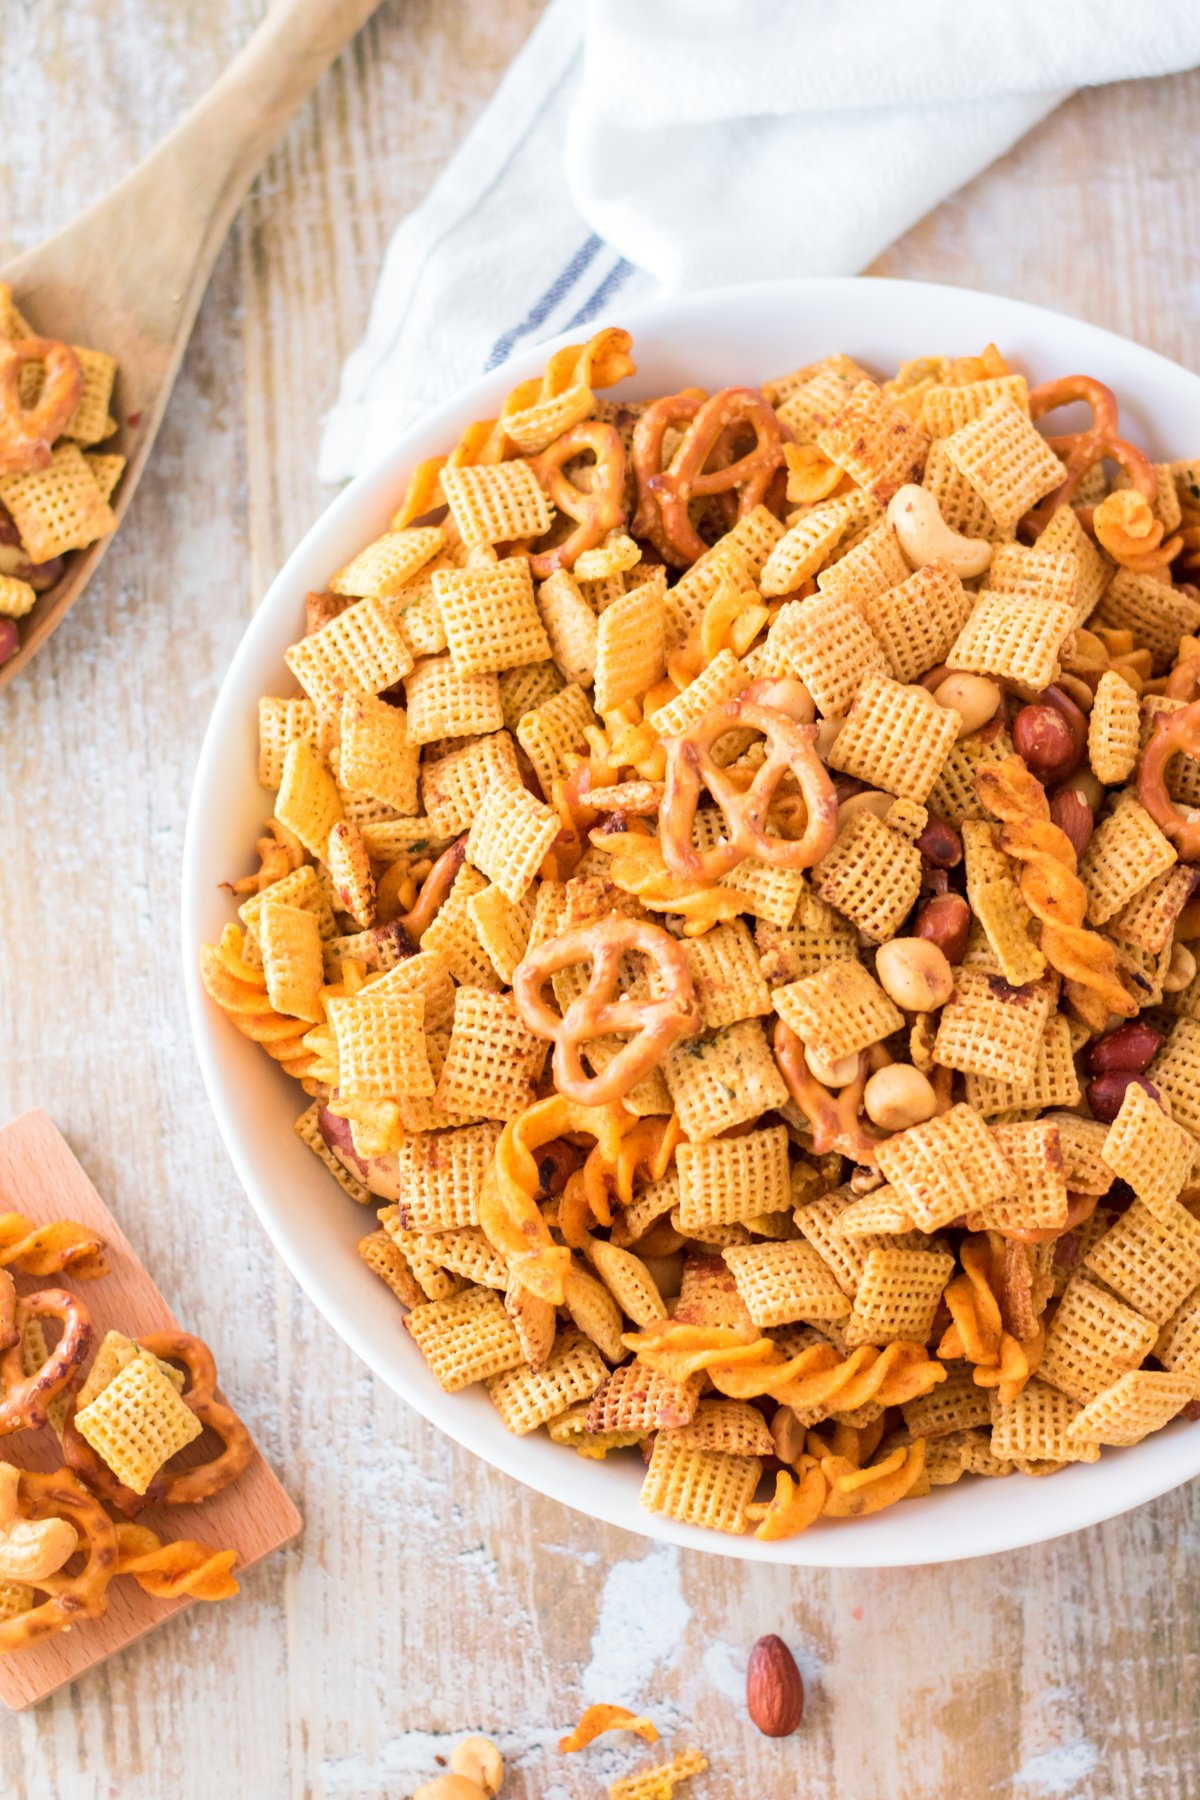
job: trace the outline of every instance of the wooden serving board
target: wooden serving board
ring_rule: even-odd
[[[87,1307],[98,1341],[109,1328],[131,1335],[190,1327],[177,1321],[147,1271],[48,1115],[35,1109],[0,1130],[0,1211],[19,1212],[38,1224],[68,1217],[104,1237],[111,1272],[97,1281],[81,1282],[63,1274],[38,1279],[13,1273],[19,1291],[26,1294],[40,1287],[61,1286],[78,1295]],[[0,1701],[14,1710],[35,1704],[194,1602],[188,1597],[163,1602],[144,1593],[131,1576],[112,1581],[106,1614],[0,1659]],[[150,1507],[137,1518],[165,1538],[193,1538],[210,1546],[237,1550],[236,1576],[300,1534],[301,1516],[258,1451],[236,1483],[198,1506]],[[62,1465],[58,1439],[49,1427],[0,1437],[0,1459],[28,1468],[51,1469]],[[213,1350],[220,1368],[220,1344]]]

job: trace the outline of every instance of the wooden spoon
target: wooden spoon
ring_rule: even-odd
[[[231,223],[270,146],[333,59],[375,9],[379,0],[278,0],[233,63],[173,133],[111,191],[63,231],[0,269],[0,281],[11,283],[14,299],[37,334],[101,349],[116,357],[119,431],[101,446],[129,459],[111,504],[119,525],[127,510],[161,421],[210,274]],[[0,667],[0,688],[38,651],[80,595],[112,540],[111,533],[82,552],[70,552],[63,579],[40,597],[24,621],[18,653]]]

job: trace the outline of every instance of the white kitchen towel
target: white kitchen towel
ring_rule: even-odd
[[[1200,63],[1200,4],[1195,0],[768,0],[552,0],[490,103],[425,200],[398,228],[387,251],[365,338],[345,363],[337,403],[325,421],[318,473],[338,481],[371,464],[429,408],[527,342],[578,329],[663,289],[690,291],[769,276],[853,274],[943,198],[1001,154],[1077,87],[1178,71]]]

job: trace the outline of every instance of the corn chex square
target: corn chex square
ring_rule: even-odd
[[[1165,1426],[1195,1396],[1195,1383],[1190,1377],[1170,1372],[1138,1370],[1128,1372],[1076,1414],[1068,1429],[1068,1437],[1078,1442],[1116,1446],[1130,1446]]]
[[[90,1402],[75,1413],[74,1427],[118,1480],[138,1494],[145,1494],[154,1475],[180,1450],[202,1434],[203,1423],[183,1400],[155,1355],[143,1350],[124,1365]]]
[[[883,650],[892,675],[900,682],[913,683],[925,672],[941,664],[969,618],[975,600],[946,561],[936,561],[922,567],[881,593],[864,596],[860,603],[865,620]]]
[[[978,417],[997,401],[1006,400],[1018,406],[1028,415],[1028,388],[1025,378],[1017,373],[956,385],[936,384],[926,390],[922,399],[921,424],[932,437],[945,438]]]
[[[872,813],[864,811],[856,814],[840,835],[832,850],[815,865],[811,875],[813,891],[877,944],[894,936],[919,898],[922,864],[918,849]]]
[[[1014,526],[1002,525],[996,520],[978,492],[960,472],[946,454],[943,440],[934,438],[929,450],[922,485],[935,498],[945,523],[960,534],[996,543],[1011,539],[1015,530]]]
[[[390,598],[416,575],[441,549],[445,540],[445,532],[441,525],[388,532],[368,545],[330,579],[329,586],[332,593],[354,597]]]
[[[905,582],[912,572],[892,526],[885,518],[870,528],[867,533],[817,574],[817,585],[821,593],[863,609],[868,600]]]
[[[1035,1377],[1008,1404],[998,1403],[994,1407],[991,1441],[992,1454],[1003,1460],[1042,1463],[1092,1462],[1098,1460],[1099,1448],[1071,1436],[1070,1426],[1080,1410],[1071,1397]]]
[[[503,984],[510,985],[517,966],[527,952],[533,919],[533,905],[528,897],[514,904],[494,885],[490,885],[467,900],[467,910],[478,940]]]
[[[1114,566],[1083,528],[1073,507],[1067,504],[1057,507],[1034,543],[1035,549],[1071,553],[1076,559],[1077,584],[1074,603],[1077,623],[1083,623],[1092,614],[1114,571]]]
[[[514,732],[521,719],[531,710],[556,693],[563,685],[563,677],[553,661],[545,661],[502,672],[498,679],[499,692],[504,726]]]
[[[343,693],[348,690],[377,695],[409,674],[414,661],[403,633],[383,601],[368,597],[352,604],[317,631],[309,633],[285,652],[286,663],[321,713],[337,714]]]
[[[761,573],[759,588],[764,597],[777,598],[793,592],[806,580],[814,575],[843,536],[847,528],[846,509],[836,501],[829,501],[815,506],[793,525],[774,548]]]
[[[553,660],[567,681],[589,686],[594,679],[597,654],[598,626],[596,613],[581,591],[578,582],[571,571],[561,569],[553,572],[537,589],[538,609],[550,643]]]
[[[1039,1377],[1082,1404],[1089,1402],[1126,1372],[1139,1366],[1152,1350],[1158,1333],[1154,1323],[1085,1276],[1077,1274],[1069,1281],[1048,1328]]]
[[[586,752],[587,734],[598,722],[587,695],[580,686],[570,683],[525,712],[516,725],[517,740],[530,759],[544,795],[549,796],[554,782],[566,776],[575,758]]]
[[[662,737],[680,733],[699,720],[714,707],[737,696],[749,683],[750,677],[732,650],[726,647],[719,651],[706,668],[673,699],[647,715],[647,723]]]
[[[776,675],[791,675],[803,681],[824,717],[844,717],[868,674],[886,674],[887,658],[853,598],[825,589],[807,599],[788,601],[781,607],[767,635],[766,650]]]
[[[1011,1184],[1001,1198],[968,1213],[968,1228],[973,1231],[994,1230],[1002,1234],[1022,1230],[1056,1230],[1066,1225],[1069,1203],[1062,1144],[1057,1125],[1044,1121],[1001,1124],[992,1128],[995,1141],[1013,1173]]]
[[[433,577],[433,587],[445,632],[451,664],[457,674],[467,676],[494,673],[547,659],[550,655],[550,645],[537,608],[528,559],[518,557],[467,569],[437,571]]]
[[[1074,628],[1074,608],[1066,601],[1045,603],[1019,594],[985,589],[978,594],[969,619],[945,657],[949,668],[998,676],[1040,690],[1051,684],[1060,672],[1059,656],[1063,643]]]
[[[556,812],[533,797],[524,787],[501,786],[491,789],[478,810],[467,841],[467,858],[473,866],[483,872],[513,904],[519,903],[529,889],[548,850],[557,837],[561,823]]]
[[[788,1208],[790,1192],[786,1127],[776,1126],[751,1131],[738,1138],[679,1144],[675,1155],[680,1179],[680,1219],[685,1233],[693,1226],[725,1224]]]
[[[427,816],[439,835],[450,837],[470,828],[489,790],[521,786],[515,747],[507,731],[500,731],[471,739],[459,749],[445,756],[424,762],[420,773],[421,793]]]
[[[779,924],[758,917],[754,927],[754,938],[763,974],[770,988],[814,974],[830,963],[853,957],[856,953],[857,940],[854,928],[830,906],[813,894],[807,884],[802,884],[794,910],[786,921]]]
[[[594,706],[600,714],[608,713],[628,700],[639,698],[662,677],[665,666],[665,608],[662,592],[650,582],[639,585],[611,604],[601,615],[597,625],[594,682]]]
[[[1175,1023],[1168,1038],[1147,1070],[1148,1079],[1165,1097],[1174,1120],[1196,1137],[1200,1136],[1200,1022],[1182,1016]]]
[[[688,1138],[695,1144],[788,1103],[788,1091],[757,1019],[749,1018],[675,1045],[661,1064],[673,1107]],[[771,1210],[760,1205],[751,1211]]]
[[[376,985],[363,988],[354,998],[329,1001],[329,1011],[338,1044],[340,1097],[349,1100],[383,1100],[405,1095],[417,1097],[433,1095],[435,1085],[426,1050],[424,1026],[424,996],[420,992]]]
[[[988,589],[1045,605],[1063,603],[1071,606],[1074,623],[1079,623],[1078,603],[1079,560],[1072,550],[1056,551],[1041,545],[1032,548],[1015,543],[996,545],[987,575]]]
[[[977,969],[961,967],[956,971],[954,993],[942,1012],[933,1052],[935,1061],[944,1067],[1018,1083],[1030,1081],[1035,1074],[1041,1037],[1055,1003],[1055,986],[1048,980],[1013,988],[1002,978]]]
[[[1133,1081],[1126,1089],[1119,1112],[1107,1131],[1102,1150],[1103,1161],[1116,1176],[1127,1182],[1137,1196],[1156,1212],[1176,1201],[1190,1173],[1196,1150],[1196,1140],[1139,1084]]]
[[[441,485],[463,543],[469,548],[543,537],[553,521],[553,509],[528,463],[515,459],[495,464],[444,466],[440,475]]]
[[[506,1121],[533,1101],[533,1084],[541,1073],[547,1050],[547,1042],[531,1032],[521,1019],[510,996],[465,986],[456,990],[453,1030],[435,1096],[441,1108],[476,1118]]]
[[[275,804],[275,817],[287,830],[291,831],[309,853],[319,860],[325,860],[330,830],[343,816],[343,807],[336,783],[326,765],[305,740],[298,737],[290,742],[284,755],[280,785]]]
[[[749,929],[740,919],[717,925],[700,937],[685,940],[683,945],[699,1006],[704,1030],[715,1030],[739,1021],[768,1014],[772,1009],[771,997]]]
[[[1153,1354],[1166,1370],[1185,1375],[1200,1389],[1200,1285],[1192,1290],[1165,1324],[1156,1342]]]
[[[895,401],[870,380],[864,380],[853,391],[847,403],[816,440],[820,450],[883,506],[903,484],[920,482],[930,439]]]
[[[409,740],[405,712],[373,695],[348,692],[343,695],[340,718],[340,778],[347,788],[382,802],[402,814],[415,814],[418,808],[419,747]]]
[[[410,1311],[403,1321],[442,1389],[454,1393],[466,1386],[520,1366],[524,1360],[521,1344],[500,1296],[492,1290],[474,1286],[445,1299],[429,1302]]]
[[[1012,1184],[1012,1172],[989,1129],[970,1105],[959,1103],[947,1113],[897,1133],[879,1143],[879,1170],[897,1193],[919,1229],[931,1233],[956,1218],[1000,1198]]]
[[[1078,872],[1088,894],[1087,918],[1090,924],[1103,925],[1156,878],[1177,862],[1177,852],[1139,801],[1130,793],[1124,793],[1111,814],[1098,825],[1079,861]]]
[[[282,780],[283,762],[289,744],[296,738],[304,739],[315,752],[321,749],[321,735],[317,713],[311,701],[306,698],[283,698],[262,696],[258,707],[259,739],[258,780],[262,787],[277,790]]]
[[[1015,1112],[1037,1112],[1048,1107],[1070,1107],[1078,1104],[1081,1094],[1075,1063],[1069,1022],[1062,1014],[1052,1013],[1042,1030],[1032,1075],[1023,1080],[968,1073],[966,1078],[967,1100],[985,1119]]]
[[[670,1432],[658,1432],[639,1499],[647,1511],[664,1514],[682,1522],[729,1533],[742,1533],[746,1528],[746,1511],[761,1478],[762,1464],[758,1458],[728,1455],[675,1443]],[[636,1776],[623,1785],[629,1800],[640,1800]],[[702,1758],[694,1759],[697,1770],[703,1763]]]
[[[489,1121],[480,1124],[446,1131],[409,1133],[397,1155],[397,1199],[405,1225],[423,1233],[440,1233],[477,1225],[479,1196],[500,1135],[500,1125]]]
[[[496,673],[463,674],[455,670],[450,656],[425,658],[414,665],[405,682],[407,701],[407,728],[410,741],[421,746],[447,738],[479,736],[502,730],[504,722]]]
[[[1191,897],[1195,869],[1189,864],[1176,864],[1142,889],[1107,925],[1108,935],[1157,956],[1171,944],[1178,918]]]
[[[581,1401],[588,1400],[606,1378],[609,1371],[598,1349],[573,1327],[558,1330],[553,1349],[540,1369],[515,1368],[488,1378],[488,1394],[509,1431],[524,1436]]]
[[[925,688],[900,684],[883,675],[869,675],[864,681],[828,756],[829,766],[864,780],[869,785],[917,802],[925,801],[955,740],[962,721],[953,709],[940,706]]]
[[[448,895],[431,923],[422,935],[422,947],[438,956],[446,965],[457,982],[469,987],[495,990],[500,984],[492,963],[480,940],[476,926],[469,909],[470,901],[488,888],[488,880],[467,862],[458,871]]]
[[[1028,412],[1009,398],[999,398],[975,418],[941,441],[946,456],[973,487],[1001,527],[1011,527],[1044,496],[1063,481],[1066,470],[1030,421]]]
[[[694,1416],[705,1377],[700,1373],[680,1383],[635,1361],[614,1369],[594,1395],[588,1408],[587,1425],[589,1432],[632,1431],[648,1436],[658,1430],[672,1430],[686,1425]]]
[[[1086,1267],[1141,1315],[1159,1327],[1164,1326],[1200,1280],[1200,1225],[1186,1208],[1173,1199],[1152,1210],[1140,1200],[1133,1203],[1093,1245],[1083,1260]]]
[[[0,475],[0,502],[8,511],[31,562],[45,563],[71,550],[83,548],[115,529],[116,521],[79,446],[65,441],[52,450],[50,466],[44,469]]]
[[[1162,582],[1151,576],[1121,568],[1116,571],[1092,613],[1089,623],[1091,628],[1126,629],[1132,631],[1135,643],[1151,649],[1156,674],[1170,667],[1177,653],[1180,637],[1200,632],[1200,604],[1185,589]]]
[[[773,990],[774,1009],[817,1059],[831,1064],[883,1040],[903,1026],[904,1016],[875,979],[855,958],[829,964],[813,975]]]
[[[722,1254],[753,1323],[761,1328],[799,1321],[837,1321],[849,1317],[852,1302],[839,1285],[833,1272],[811,1243],[801,1240],[726,1247]]]
[[[955,1269],[954,1256],[935,1250],[873,1247],[867,1253],[862,1276],[855,1292],[854,1307],[844,1326],[846,1342],[851,1348],[863,1344],[882,1345],[903,1340],[923,1345],[930,1336],[943,1293]]]

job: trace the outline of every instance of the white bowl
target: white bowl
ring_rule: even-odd
[[[415,463],[450,446],[469,421],[493,415],[511,385],[541,369],[553,345],[534,345],[433,413],[372,470],[353,481],[316,522],[276,578],[248,628],[219,694],[201,752],[190,805],[183,866],[182,936],[188,1001],[201,1067],[217,1121],[240,1180],[281,1256],[329,1323],[376,1374],[457,1442],[549,1497],[630,1531],[679,1545],[768,1563],[871,1567],[948,1561],[1033,1544],[1105,1519],[1170,1490],[1200,1472],[1200,1427],[1180,1423],[1130,1450],[1104,1452],[1099,1464],[1068,1469],[1051,1480],[968,1481],[861,1521],[820,1524],[794,1540],[771,1543],[701,1531],[642,1511],[637,1500],[642,1466],[636,1455],[591,1463],[537,1435],[518,1439],[507,1432],[482,1388],[444,1395],[406,1334],[395,1299],[353,1252],[371,1219],[346,1199],[292,1130],[305,1096],[257,1047],[239,1035],[205,996],[198,975],[197,946],[216,937],[232,911],[217,883],[245,869],[267,805],[256,779],[256,703],[261,693],[292,691],[282,653],[303,629],[303,597],[386,525]],[[924,353],[969,354],[992,340],[1035,380],[1085,370],[1115,388],[1129,435],[1163,458],[1190,451],[1200,408],[1200,379],[1158,355],[1105,331],[1025,303],[947,287],[869,279],[836,279],[753,285],[648,305],[614,321],[632,329],[639,374],[625,386],[630,394],[657,394],[698,383],[710,388],[764,380],[835,350],[882,370]]]

